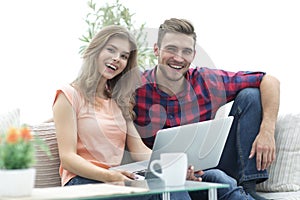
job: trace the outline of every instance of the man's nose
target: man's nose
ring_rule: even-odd
[[[180,51],[175,54],[174,55],[174,60],[178,61],[179,62],[185,61],[184,60],[182,53]]]

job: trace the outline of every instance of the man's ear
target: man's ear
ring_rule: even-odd
[[[159,56],[159,48],[156,42],[154,45],[154,52],[155,56]]]

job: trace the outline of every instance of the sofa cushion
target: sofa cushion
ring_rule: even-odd
[[[277,157],[273,164],[269,168],[269,179],[262,183],[257,185],[257,190],[267,192],[281,192],[296,191],[300,190],[300,126],[300,113],[289,113],[287,114],[280,114],[277,121],[275,134],[276,146],[276,155]]]
[[[50,187],[61,186],[61,182],[59,174],[59,168],[60,162],[56,137],[56,133],[54,124],[53,122],[51,123],[44,123],[37,125],[31,126],[32,131],[39,136],[39,138],[43,140],[49,148],[51,153],[51,157],[50,157],[43,151],[37,147],[36,148],[36,162],[34,166],[36,169],[36,174],[35,187],[37,188]]]

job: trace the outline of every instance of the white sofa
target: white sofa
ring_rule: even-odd
[[[269,169],[270,178],[264,183],[257,185],[257,189],[261,195],[269,199],[284,200],[300,200],[300,113],[279,113],[279,115],[276,127],[275,140],[276,138],[277,157],[275,161]],[[49,146],[52,154],[52,158],[47,157],[43,151],[37,149],[36,155],[37,161],[35,165],[37,172],[35,187],[47,187],[60,186],[60,178],[58,172],[59,163],[58,152],[55,133],[55,128],[53,123],[41,123],[43,124],[33,125],[32,128]],[[19,123],[19,110],[17,109],[0,115],[0,130],[7,128],[10,124],[15,125]],[[226,109],[222,110],[217,115],[221,115],[227,112]]]

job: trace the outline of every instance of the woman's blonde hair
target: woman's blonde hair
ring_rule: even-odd
[[[134,94],[135,90],[140,82],[140,73],[137,64],[137,48],[136,41],[133,35],[125,28],[121,26],[117,25],[111,25],[104,28],[94,36],[89,45],[86,49],[83,56],[83,62],[81,70],[78,76],[72,83],[73,86],[79,89],[83,96],[86,102],[87,103],[95,104],[95,97],[98,84],[102,76],[101,75],[98,70],[98,57],[100,53],[109,40],[115,37],[123,38],[128,40],[130,44],[130,53],[127,64],[126,68],[118,75],[113,78],[107,81],[107,89],[105,92],[108,98],[114,99],[122,111],[123,115],[126,119],[132,119],[136,116],[133,111],[134,102]]]

